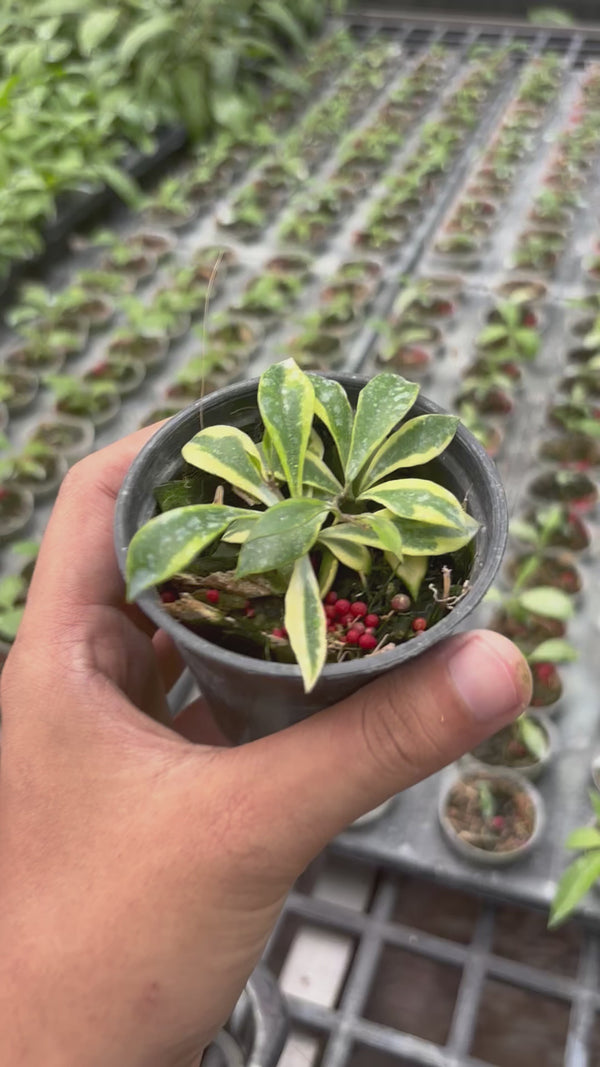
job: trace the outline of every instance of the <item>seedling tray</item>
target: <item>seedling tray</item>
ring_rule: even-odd
[[[254,376],[285,353],[307,314],[316,308],[340,264],[359,258],[369,258],[380,270],[363,317],[340,337],[345,358],[330,369],[373,373],[380,336],[375,322],[387,316],[405,280],[452,274],[458,279],[460,292],[423,386],[425,393],[452,410],[461,374],[474,354],[474,340],[495,300],[498,286],[516,276],[511,259],[518,236],[529,224],[526,217],[559,135],[566,130],[591,64],[600,54],[600,34],[594,30],[542,31],[525,24],[370,16],[353,17],[348,24],[356,42],[355,51],[272,148],[256,147],[222,197],[199,208],[185,230],[173,232],[174,251],[138,289],[139,298],[151,309],[157,291],[206,246],[227,244],[237,260],[235,268],[220,269],[207,313],[203,304],[194,310],[197,330],[210,332],[218,315],[228,308],[233,315],[248,282],[265,274],[265,264],[276,255],[306,253],[311,264],[294,303],[268,320],[247,319],[257,331],[257,342],[251,357],[230,376]],[[563,672],[565,692],[557,722],[561,741],[556,760],[539,784],[547,809],[546,831],[537,850],[516,866],[500,871],[476,870],[450,852],[437,827],[437,800],[444,778],[436,775],[397,799],[394,808],[371,826],[346,832],[334,844],[338,851],[495,896],[547,908],[567,859],[563,846],[568,831],[589,821],[590,758],[600,746],[599,729],[596,597],[600,538],[597,511],[586,518],[593,538],[584,558],[577,558],[585,586],[568,636],[580,651],[580,661]],[[582,266],[598,238],[600,150],[596,151],[580,203],[569,220],[565,242],[554,272],[543,280],[548,290],[539,308],[544,337],[536,361],[525,369],[510,418],[504,421],[504,443],[498,458],[513,514],[521,514],[534,471],[540,470],[537,453],[541,436],[547,433],[546,408],[567,365],[567,353],[580,342],[574,332],[573,300],[600,290]],[[497,213],[498,223],[473,269],[440,258],[436,244],[538,57],[556,54],[560,72],[555,93],[518,164],[513,188]],[[308,193],[321,191],[341,164],[348,137],[373,129],[390,98],[406,86],[423,63],[429,63],[430,90],[420,96],[382,161],[371,166],[367,181],[357,188],[315,249],[281,237],[281,227],[305,204]],[[444,117],[472,72],[491,71],[490,79],[452,153],[428,183],[423,202],[411,211],[408,226],[385,252],[358,249],[354,241],[388,188],[386,180],[399,175],[425,151],[428,123]],[[199,351],[203,339],[189,330],[169,344],[168,357],[123,404],[116,419],[96,431],[94,447],[102,447],[145,421],[152,410],[169,404],[168,390],[191,357]],[[262,177],[267,163],[284,158],[298,137],[305,169],[296,181],[285,186],[253,240],[224,227],[240,194]],[[364,71],[369,56],[374,67],[335,134],[309,137],[307,121],[327,102],[341,98]],[[12,449],[22,447],[38,424],[52,415],[53,402],[48,390],[40,389],[34,405],[24,414],[11,418],[7,431]],[[80,376],[103,359],[113,333],[125,320],[121,312],[108,328],[92,334],[84,350],[65,370]],[[83,269],[98,265],[102,250],[90,248],[55,264],[45,280],[54,292],[64,287]],[[39,538],[47,522],[51,502],[39,502],[25,536]],[[591,923],[600,921],[600,895],[590,894],[578,913]],[[113,222],[123,239],[143,227],[141,219],[123,215]],[[7,543],[1,550],[2,573],[13,573],[22,565]],[[17,343],[7,327],[1,339],[3,359]],[[170,175],[184,179],[192,161],[182,159]],[[486,624],[489,609],[482,609],[475,623]]]

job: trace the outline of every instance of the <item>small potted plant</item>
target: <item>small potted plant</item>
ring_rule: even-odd
[[[531,481],[528,488],[529,493],[543,501],[553,501],[567,503],[572,510],[583,513],[593,510],[598,500],[598,490],[596,484],[584,471],[561,468],[542,472]]]
[[[580,854],[565,870],[557,886],[551,907],[549,924],[550,928],[556,928],[570,916],[589,890],[596,885],[600,876],[600,794],[596,791],[591,791],[590,796],[593,812],[593,820],[591,824],[574,830],[567,839],[565,847]]]
[[[285,348],[303,370],[309,370],[328,371],[339,367],[344,363],[345,347],[340,337],[325,331],[318,316],[311,315],[302,320],[300,333],[292,337]]]
[[[36,501],[53,495],[58,489],[67,469],[67,463],[64,457],[46,444],[31,439],[21,450],[0,460],[0,481],[5,485],[12,485],[30,492]],[[0,448],[8,449],[7,439],[0,441]]]
[[[152,224],[174,229],[182,229],[189,225],[194,220],[196,213],[196,207],[185,194],[181,180],[177,177],[168,177],[160,183],[157,191],[146,199],[142,213],[144,218]]]
[[[590,537],[589,532],[582,519],[562,504],[558,509],[558,516],[556,524],[549,535],[548,547],[557,548],[567,548],[575,552],[583,552],[590,545]],[[527,544],[535,543],[535,539],[545,526],[550,508],[538,506],[534,508],[529,508],[518,523],[513,522],[512,529],[516,538]]]
[[[32,517],[34,508],[34,499],[32,493],[28,490],[20,487],[9,479],[0,480],[0,543],[15,539],[23,534]]]
[[[33,402],[38,392],[38,380],[37,376],[24,368],[19,369],[8,366],[0,366],[0,400],[6,407],[11,415],[17,414],[27,409]]]
[[[515,267],[538,271],[543,274],[553,273],[565,243],[565,235],[561,230],[528,230],[520,237],[514,257]]]
[[[480,415],[488,415],[507,416],[512,410],[514,405],[512,393],[513,387],[513,382],[510,376],[492,367],[477,374],[470,373],[463,380],[460,390],[455,399],[455,403],[459,405],[466,402],[472,405]]]
[[[498,296],[503,300],[515,304],[524,305],[535,308],[547,295],[547,286],[542,282],[533,278],[520,277],[503,282],[497,289]]]
[[[239,373],[240,362],[222,349],[205,351],[201,356],[192,357],[177,374],[175,382],[167,388],[166,394],[168,401],[186,406],[194,401],[227,384]]]
[[[549,638],[562,637],[566,631],[566,624],[574,615],[573,603],[568,595],[560,590],[552,587],[536,587],[524,589],[519,583],[505,594],[497,589],[489,590],[488,599],[499,607],[493,621],[493,628],[516,642],[527,651],[535,647],[541,642]]]
[[[100,263],[100,269],[111,274],[123,277],[132,281],[134,285],[149,278],[155,273],[157,266],[157,256],[147,249],[143,250],[128,239],[124,239],[115,232],[107,230],[101,230],[92,237],[90,244],[105,250]]]
[[[125,244],[135,251],[150,255],[160,262],[169,257],[175,249],[176,241],[170,234],[164,233],[149,229],[135,230],[125,238]]]
[[[426,323],[406,321],[402,319],[398,322],[379,321],[374,324],[381,337],[381,341],[377,349],[376,356],[378,363],[406,373],[411,377],[418,375],[422,376],[428,372],[433,357],[438,349],[441,336],[439,329]]]
[[[45,420],[37,426],[32,436],[31,441],[39,442],[63,456],[69,464],[75,463],[89,453],[93,447],[95,432],[94,424],[88,419],[62,415],[58,418]]]
[[[473,404],[464,401],[456,405],[456,411],[461,421],[473,436],[478,440],[489,456],[493,458],[498,455],[504,439],[504,435],[501,428],[480,415]]]
[[[211,349],[226,349],[239,363],[248,362],[255,353],[258,347],[262,332],[258,324],[251,323],[240,316],[227,311],[217,313],[211,318],[206,337],[206,344]],[[199,328],[195,331],[204,343],[204,330]]]
[[[120,397],[114,383],[106,380],[95,380],[88,383],[72,375],[51,375],[46,379],[56,399],[56,410],[57,414],[88,418],[97,428],[105,425],[116,417],[120,408]]]
[[[536,586],[552,586],[571,596],[577,594],[581,588],[581,578],[570,554],[565,551],[551,548],[553,534],[560,526],[562,519],[562,510],[559,505],[543,511],[540,523],[535,527],[516,519],[511,522],[511,534],[519,539],[527,545],[527,549],[518,553],[509,563],[507,569],[513,590],[530,589]]]
[[[528,307],[511,300],[499,302],[488,316],[488,323],[476,338],[476,344],[479,350],[503,361],[520,363],[534,360],[540,348],[539,316]]]
[[[224,729],[236,740],[269,732],[308,714],[426,648],[455,628],[481,597],[498,565],[506,520],[497,474],[487,456],[455,420],[424,400],[417,403],[418,386],[386,373],[369,381],[344,377],[342,383],[301,372],[293,361],[273,365],[256,381],[223,390],[181,413],[153,438],[131,469],[120,494],[116,517],[117,552],[128,581],[128,596],[175,636],[211,704],[224,714]],[[469,513],[460,505],[468,486]],[[419,417],[402,422],[412,407]],[[449,446],[452,463],[443,457]]]
[[[60,370],[67,359],[80,355],[85,349],[87,342],[87,333],[58,327],[47,330],[36,327],[23,327],[19,330],[23,342],[20,346],[11,350],[6,358],[6,364],[16,368],[25,368],[35,373],[41,374]]]
[[[470,862],[490,866],[504,866],[526,856],[540,839],[544,823],[543,802],[535,787],[522,776],[505,770],[495,772],[491,770],[482,771],[464,770],[453,778],[441,792],[438,813],[440,825],[447,841],[457,853]]]
[[[28,324],[35,327],[40,331],[55,328],[73,331],[85,335],[91,328],[102,327],[108,324],[115,312],[114,305],[103,297],[91,295],[87,290],[75,285],[70,286],[56,293],[51,293],[43,285],[29,284],[22,288],[19,303],[7,314],[7,320],[12,327],[17,329]]]
[[[284,317],[297,299],[302,287],[302,281],[294,274],[282,274],[268,271],[256,277],[248,283],[234,309],[252,316],[270,319],[274,325],[277,318]]]
[[[136,278],[132,276],[127,276],[122,273],[111,270],[99,268],[92,268],[79,271],[76,276],[76,285],[92,296],[118,296],[128,292],[132,292],[136,284]]]
[[[83,381],[88,383],[101,382],[108,382],[113,384],[121,398],[129,396],[138,391],[142,385],[146,376],[146,367],[140,359],[120,356],[113,356],[94,365],[83,375]]]
[[[464,766],[472,767],[473,763],[520,773],[530,780],[537,780],[547,768],[556,752],[558,745],[558,739],[553,724],[538,713],[529,712],[521,715],[513,722],[477,746],[463,761]]]

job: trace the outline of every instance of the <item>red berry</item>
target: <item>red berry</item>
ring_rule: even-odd
[[[327,622],[327,631],[331,632],[335,631],[336,627],[333,621],[329,620]]]
[[[379,624],[379,615],[372,613],[367,614],[364,621],[367,628],[376,628]]]
[[[365,633],[360,636],[358,643],[360,648],[366,651],[370,651],[376,648],[378,643],[376,638],[373,634]]]
[[[335,605],[331,604],[326,604],[324,608],[326,617],[331,620],[336,617]]]
[[[338,599],[338,594],[334,591],[330,591],[325,598],[325,605],[335,605]]]
[[[359,631],[354,628],[350,628],[345,637],[345,642],[348,644],[355,645],[359,644],[362,636]]]
[[[365,632],[370,634],[374,634],[375,632],[375,628],[373,627],[367,627]]]
[[[368,611],[367,605],[362,601],[358,601],[351,604],[350,609],[350,614],[356,617],[361,617],[366,615]]]
[[[279,627],[274,627],[270,635],[275,638],[281,639],[285,638],[286,634],[284,629]]]
[[[414,632],[423,632],[427,627],[427,620],[422,617],[418,617],[413,620],[411,625]]]
[[[525,327],[534,328],[537,324],[537,316],[533,312],[528,310],[524,312],[523,317],[523,324]]]
[[[341,617],[347,615],[349,611],[350,607],[350,602],[346,599],[342,598],[337,600],[335,606],[336,610],[336,614]]]
[[[160,595],[162,602],[166,604],[175,602],[178,598],[176,593],[169,590],[164,590]]]
[[[251,618],[255,617],[255,611],[253,608],[249,607],[245,609],[245,613],[246,617]]]
[[[491,818],[491,823],[492,827],[500,832],[504,828],[505,824],[505,820],[503,816],[498,815]]]
[[[342,621],[344,625],[348,628],[352,628],[355,622],[355,618],[352,614],[347,614]]]
[[[411,599],[405,594],[397,594],[391,599],[390,605],[393,610],[399,612],[405,612],[409,610],[411,605]]]
[[[554,675],[554,668],[552,664],[548,663],[541,663],[536,666],[536,673],[539,680],[543,683],[548,683]]]
[[[206,599],[209,603],[213,604],[217,604],[219,602],[220,596],[218,591],[214,589],[208,589],[206,592]]]
[[[361,635],[366,632],[366,628],[364,624],[359,620],[355,620],[352,624],[352,629],[357,631]]]

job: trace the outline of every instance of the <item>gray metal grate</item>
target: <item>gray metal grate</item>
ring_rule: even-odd
[[[379,871],[367,911],[361,912],[313,895],[313,875],[291,894],[268,957],[275,970],[281,967],[292,937],[305,923],[326,933],[346,934],[356,946],[340,994],[331,1008],[294,995],[287,998],[293,1031],[315,1036],[319,1051],[306,1067],[528,1067],[534,1063],[550,1067],[591,1067],[600,1060],[599,940],[574,924],[557,933],[546,933],[544,915],[526,909],[492,905],[475,897]]]

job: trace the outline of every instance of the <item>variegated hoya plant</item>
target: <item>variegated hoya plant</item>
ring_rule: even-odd
[[[262,426],[257,439],[230,424],[202,428],[181,450],[187,473],[182,480],[156,489],[162,512],[139,529],[130,543],[127,562],[128,600],[133,600],[153,585],[162,589],[163,604],[177,619],[195,628],[237,632],[258,644],[264,657],[299,664],[307,692],[314,686],[326,662],[368,653],[416,636],[421,629],[437,620],[467,588],[468,566],[457,585],[447,565],[440,569],[440,587],[425,592],[433,612],[417,618],[408,609],[419,602],[424,580],[437,560],[453,558],[472,540],[479,526],[450,491],[432,480],[411,476],[411,470],[439,456],[454,438],[458,419],[446,414],[426,414],[402,422],[417,398],[419,387],[392,373],[380,373],[363,386],[354,412],[343,387],[331,379],[302,372],[292,359],[269,367],[260,378],[257,397]],[[210,489],[210,501],[197,502],[203,478]]]

